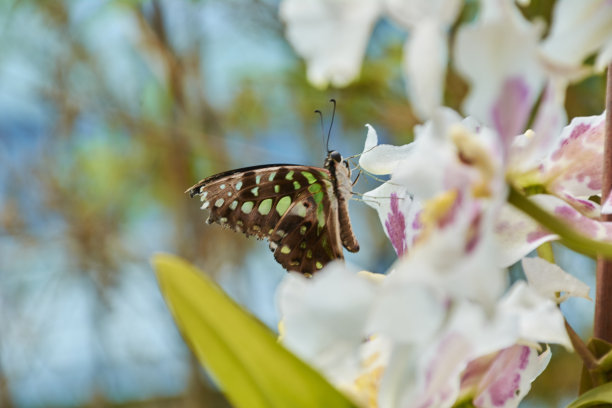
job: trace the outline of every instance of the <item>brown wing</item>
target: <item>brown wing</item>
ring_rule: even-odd
[[[323,187],[328,191],[305,194],[298,197],[280,220],[270,238],[270,247],[274,252],[275,259],[288,270],[307,274],[311,274],[323,268],[326,264],[335,259],[343,259],[342,247],[340,239],[340,234],[337,205],[330,181],[323,181]]]
[[[199,195],[203,203],[202,208],[211,210],[207,222],[215,223],[258,238],[270,238],[270,245],[278,262],[288,270],[311,273],[321,268],[332,259],[343,258],[339,235],[337,204],[329,171],[322,168],[294,165],[279,164],[244,168],[215,175],[201,181],[186,191],[192,196]]]

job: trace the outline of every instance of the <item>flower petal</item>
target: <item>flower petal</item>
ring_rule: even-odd
[[[596,116],[574,118],[569,125],[564,128],[555,147],[543,163],[541,174],[548,191],[560,196],[564,193],[579,197],[587,197],[600,194],[602,184],[603,142],[605,123],[605,112],[600,115]]]
[[[281,283],[277,292],[279,308],[282,316],[283,332],[281,339],[282,343],[299,356],[312,364],[324,373],[334,382],[352,380],[359,370],[358,351],[364,337],[365,317],[371,307],[377,284],[350,271],[341,262],[330,264],[311,279],[296,273],[288,273]]]
[[[502,2],[484,1],[485,8],[480,18],[475,24],[463,25],[458,30],[454,51],[457,70],[466,77],[471,86],[470,92],[464,103],[464,110],[485,125],[495,127],[506,140],[522,132],[529,116],[528,114],[537,98],[544,84],[544,74],[537,57],[539,40],[542,30],[540,25],[532,24],[523,18],[512,2]]]
[[[356,78],[359,74],[367,43],[375,22],[379,16],[381,8],[380,2],[376,0],[335,0],[331,1],[321,0],[304,1],[298,0],[284,0],[279,7],[280,18],[286,23],[286,36],[298,54],[306,60],[307,68],[307,75],[310,82],[317,87],[326,87],[330,82],[335,86],[341,87],[346,85]]]
[[[394,146],[386,144],[378,145],[378,137],[376,131],[370,124],[366,124],[368,131],[363,152],[360,156],[359,165],[365,170],[370,173],[378,175],[391,174],[399,164],[406,160],[413,145]]]
[[[557,265],[538,257],[532,258],[524,258],[522,261],[522,266],[530,286],[534,288],[540,294],[558,303],[560,303],[571,296],[582,297],[590,300],[589,293],[590,287],[583,282],[564,271]],[[564,295],[560,296],[556,294],[564,292]]]
[[[509,325],[518,324],[518,332],[521,339],[536,344],[540,342],[562,344],[568,351],[573,349],[565,328],[563,316],[556,303],[541,295],[523,281],[517,281],[497,305],[497,319],[507,321]]]
[[[446,36],[438,22],[433,18],[420,21],[414,28],[404,47],[403,67],[409,98],[416,115],[422,119],[429,119],[438,107],[442,105],[443,87],[448,56],[447,41]]]
[[[505,205],[501,208],[495,227],[495,238],[502,250],[497,260],[497,265],[501,267],[508,267],[521,259],[544,243],[558,239],[558,236],[549,232],[542,227],[535,221],[521,211],[509,205]]]
[[[531,388],[531,384],[550,362],[551,353],[548,349],[539,356],[535,349],[525,346],[515,345],[499,352],[491,363],[486,373],[478,386],[478,392],[474,402],[475,407],[491,407],[502,408],[517,407],[519,403],[525,396]]]
[[[607,0],[563,0],[556,3],[553,12],[552,23],[548,37],[542,43],[542,54],[556,64],[566,67],[578,66],[588,57],[609,41],[612,36],[612,7]]]

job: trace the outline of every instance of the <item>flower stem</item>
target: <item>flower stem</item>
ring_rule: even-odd
[[[562,220],[547,211],[522,194],[511,185],[509,187],[508,202],[535,220],[549,231],[560,236],[560,242],[569,248],[586,255],[594,257],[599,256],[612,260],[612,243],[595,240],[583,235]]]
[[[594,337],[610,342],[612,342],[612,320],[610,317],[610,310],[612,310],[612,260],[600,257],[597,262],[595,306],[594,331]],[[606,113],[603,172],[602,176],[602,203],[604,203],[610,193],[612,185],[612,63],[608,67],[607,77],[606,100]],[[601,215],[603,221],[612,221],[612,215]]]

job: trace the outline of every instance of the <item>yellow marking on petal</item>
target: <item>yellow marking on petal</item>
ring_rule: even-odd
[[[258,208],[258,212],[262,215],[266,215],[270,212],[272,205],[273,200],[271,199],[265,199],[259,204]]]
[[[450,132],[450,137],[457,148],[459,158],[468,165],[472,166],[478,170],[482,177],[482,181],[476,184],[472,187],[473,193],[475,197],[487,197],[491,195],[489,187],[496,173],[496,165],[491,154],[486,148],[478,137],[463,126],[458,124],[451,127]]]
[[[317,180],[313,174],[309,172],[303,171],[301,173],[307,180],[309,184],[312,184],[316,182]]]
[[[214,203],[215,207],[221,207],[224,203],[224,199],[222,198],[218,198],[220,199],[216,200],[215,205]]]
[[[284,215],[291,203],[291,199],[289,196],[285,196],[280,199],[276,205],[276,210],[280,216]]]
[[[285,254],[289,254],[291,251],[291,250],[288,246],[284,245],[281,249],[281,253]]]
[[[448,190],[424,202],[423,208],[419,215],[419,220],[422,227],[416,241],[417,243],[427,239],[428,236],[437,228],[439,220],[446,216],[456,201],[458,194],[457,190]]]
[[[235,200],[230,204],[229,208],[232,210],[235,210],[237,208],[238,202],[239,201]]]
[[[273,181],[274,178],[276,174],[276,172],[273,172],[269,175],[268,180],[269,181]]]
[[[289,180],[293,180],[293,177],[294,171],[290,171],[286,174],[285,179]]]
[[[274,188],[275,193],[279,193],[280,191],[280,187],[279,185],[275,185]]]
[[[297,190],[301,188],[301,186],[299,182],[295,181],[294,180],[293,185],[295,190]]]
[[[258,193],[259,187],[253,187],[255,188],[251,189],[251,194],[252,192],[253,196],[258,197]]]
[[[250,201],[247,201],[243,203],[241,207],[241,211],[246,214],[249,214],[252,210],[254,206],[254,202]]]

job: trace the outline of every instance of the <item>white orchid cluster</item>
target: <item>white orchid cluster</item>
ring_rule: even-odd
[[[477,19],[458,28],[454,49],[457,68],[469,80],[472,88],[464,106],[468,118],[440,105],[447,54],[446,33],[457,17],[461,4],[454,0],[425,1],[407,0],[284,0],[280,7],[290,41],[307,62],[309,79],[316,85],[345,85],[357,76],[369,35],[376,20],[384,13],[410,32],[403,63],[412,104],[426,122],[415,129],[415,142],[404,146],[379,145],[376,132],[370,124],[359,167],[375,175],[390,175],[388,182],[365,194],[365,201],[378,212],[382,225],[399,258],[385,276],[353,271],[342,263],[331,264],[311,279],[290,273],[279,287],[278,298],[283,320],[281,342],[364,407],[450,407],[464,403],[478,407],[516,407],[550,361],[550,350],[541,344],[558,344],[572,348],[558,304],[569,296],[588,297],[588,287],[547,260],[524,257],[545,242],[559,238],[507,202],[509,188],[536,192],[528,198],[584,235],[596,240],[612,240],[612,225],[597,218],[611,209],[605,197],[601,206],[590,198],[601,194],[605,115],[575,118],[567,126],[561,98],[568,83],[591,72],[582,63],[587,55],[597,54],[595,69],[612,60],[612,4],[602,1],[558,1],[547,37],[542,40],[543,25],[526,20],[512,0],[481,0]],[[509,286],[505,268],[521,260],[527,279]],[[535,117],[532,130],[524,130],[531,114]]]

